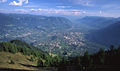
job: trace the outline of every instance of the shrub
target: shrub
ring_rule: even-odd
[[[12,59],[9,64],[15,64],[15,63]]]

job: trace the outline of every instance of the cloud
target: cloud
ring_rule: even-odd
[[[92,0],[67,0],[75,4],[78,4],[84,6],[94,6],[94,3],[93,5]]]
[[[108,4],[104,5],[101,7],[106,9],[109,8],[113,8],[118,6],[114,4]]]
[[[15,11],[25,11],[25,9],[15,9]]]
[[[18,0],[18,2],[14,1],[9,3],[9,5],[20,6],[21,6],[25,3],[26,5],[28,2],[28,0]]]
[[[52,9],[54,8],[48,9],[44,9],[38,8],[40,9],[29,9],[33,12],[35,12],[45,14],[55,14],[68,15],[79,15],[87,13],[86,12],[86,11],[75,9]]]
[[[102,6],[103,9],[116,10],[120,10],[120,6],[116,4],[107,4]]]
[[[0,0],[0,2],[7,2],[7,0]]]
[[[64,8],[62,9],[67,8],[71,8],[73,6],[55,6],[58,8]]]
[[[22,6],[25,7],[39,7],[35,5],[25,5],[27,6]]]
[[[99,13],[102,14],[102,11],[100,9]]]
[[[64,15],[77,16],[82,16],[80,15],[89,16],[98,16],[111,17],[120,17],[120,16],[119,12],[109,12],[111,11],[107,12],[104,11],[104,14],[103,11],[101,15],[100,12],[101,11],[87,11],[87,12],[83,10],[71,9],[67,10],[61,9],[15,9],[11,10],[10,8],[10,10],[6,9],[0,9],[0,13],[13,13],[26,14],[32,14],[41,15],[45,15],[49,16],[50,14],[50,16],[55,15]],[[55,11],[52,11],[53,10]]]

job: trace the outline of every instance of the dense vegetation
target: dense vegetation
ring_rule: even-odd
[[[90,70],[95,71],[113,71],[120,70],[120,60],[119,62],[120,58],[120,47],[116,49],[115,49],[113,45],[112,45],[109,50],[104,51],[103,49],[100,49],[99,52],[96,53],[91,55],[88,54],[88,51],[85,52],[83,56],[80,56],[72,58],[67,59],[63,59],[60,65],[58,70],[61,71],[75,71],[73,70],[80,71],[92,71]]]
[[[53,56],[48,54],[49,53],[44,52],[37,48],[28,44],[25,42],[23,42],[19,40],[13,40],[9,42],[0,42],[0,52],[4,51],[5,52],[9,52],[14,54],[19,52],[24,54],[25,55],[30,55],[28,56],[32,55],[30,59],[30,61],[34,61],[34,58],[37,58],[38,60],[38,66],[42,66],[42,67],[45,66],[45,67],[48,66],[58,66],[59,62],[60,62],[60,58],[58,56],[54,56],[53,58]],[[13,61],[10,62],[13,63]],[[42,65],[41,64],[42,62]]]
[[[21,41],[17,40],[13,40],[9,42],[0,42],[0,51],[2,51],[14,53],[20,52],[24,54],[25,55],[29,55],[40,56],[41,57],[43,53],[42,50],[40,53],[42,54],[37,53],[39,52],[35,50],[36,49],[32,47],[34,46],[32,46],[30,45]],[[31,51],[30,47],[31,48],[33,48]]]

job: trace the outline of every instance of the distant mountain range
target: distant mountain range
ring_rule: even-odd
[[[23,38],[27,36],[31,36],[28,38],[32,38],[31,35],[34,36],[38,35],[37,36],[41,39],[44,37],[48,36],[48,32],[50,35],[50,33],[55,32],[59,32],[64,31],[70,28],[71,28],[71,23],[73,23],[69,20],[63,17],[52,17],[40,16],[36,15],[20,14],[6,14],[0,13],[0,31],[1,29],[0,36],[0,40],[11,40],[11,38],[14,39],[23,37]],[[35,38],[39,39],[37,37]],[[34,40],[36,39],[31,39]]]
[[[90,40],[88,41],[103,45],[107,46],[114,45],[120,45],[120,33],[119,35],[120,29],[120,18],[105,17],[91,16],[88,16],[84,17],[80,19],[76,20],[76,22],[75,27],[80,28],[81,31],[81,28],[83,32],[84,30],[87,35],[85,35],[87,40]]]
[[[0,24],[3,24],[1,26],[9,25],[13,25],[14,27],[14,25],[27,27],[27,26],[32,28],[36,28],[42,31],[49,31],[58,30],[62,30],[67,29],[71,27],[70,24],[72,22],[67,19],[63,17],[51,17],[41,16],[35,15],[21,14],[2,14],[1,12],[0,17],[0,22],[1,20]]]

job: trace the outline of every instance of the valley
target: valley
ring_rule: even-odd
[[[104,43],[101,42],[105,40],[100,40],[104,37],[98,37],[97,33],[95,32],[98,32],[102,30],[103,32],[108,29],[103,30],[105,29],[104,28],[108,27],[111,25],[113,25],[120,20],[119,18],[106,17],[88,16],[84,17],[80,19],[76,20],[76,22],[73,22],[66,18],[62,17],[53,17],[41,16],[25,14],[6,14],[0,13],[0,22],[1,20],[0,26],[1,33],[0,31],[0,41],[8,41],[16,39],[24,41],[39,48],[44,51],[51,53],[57,54],[61,56],[67,56],[73,57],[79,55],[83,55],[86,50],[87,50],[91,53],[93,53],[97,52],[100,48],[107,49],[109,49],[105,47],[107,46],[107,47],[113,44],[114,46],[114,42],[117,43],[117,45],[115,46],[119,45],[118,41],[117,40],[110,42],[106,40]],[[109,32],[108,31],[109,36],[113,34]],[[104,34],[106,33],[101,33],[101,35]],[[108,39],[112,39],[112,36],[111,37]],[[104,27],[101,26],[104,25]],[[118,32],[120,31],[115,31]],[[107,37],[107,34],[106,35]],[[106,43],[107,42],[109,43]]]
[[[40,16],[24,14],[2,14],[1,12],[0,17],[1,25],[0,31],[1,29],[0,36],[0,40],[3,41],[8,41],[12,40],[17,39],[28,42],[29,43],[37,47],[43,49],[41,50],[56,54],[63,56],[72,56],[83,55],[83,53],[87,50],[91,51],[89,52],[93,54],[95,49],[97,51],[101,46],[101,48],[105,48],[106,47],[98,44],[91,43],[85,38],[86,32],[80,31],[79,28],[77,30],[76,27],[72,25],[74,23],[69,20],[65,18],[61,17],[52,17]],[[4,22],[4,26],[3,24]]]

